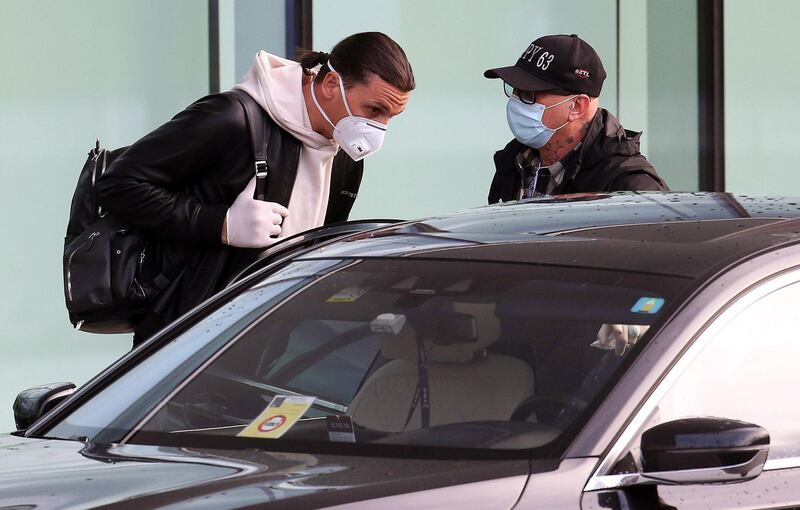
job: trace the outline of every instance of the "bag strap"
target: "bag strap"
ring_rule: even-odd
[[[244,109],[246,122],[251,141],[251,146],[254,156],[254,167],[256,178],[256,184],[254,198],[260,200],[265,200],[267,180],[270,168],[268,162],[268,149],[271,130],[267,126],[264,117],[265,113],[250,95],[239,89],[234,89],[229,92],[237,99]]]

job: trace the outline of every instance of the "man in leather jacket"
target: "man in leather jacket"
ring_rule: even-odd
[[[161,291],[151,297],[149,308],[134,332],[134,346],[226,285],[232,277],[256,259],[259,251],[279,239],[305,230],[347,219],[360,186],[364,157],[380,148],[389,119],[403,110],[416,83],[402,47],[380,32],[357,33],[339,42],[330,53],[301,51],[299,63],[260,51],[243,82],[235,86],[243,100],[255,101],[263,111],[267,144],[267,187],[264,201],[253,198],[256,182],[251,137],[242,103],[231,92],[207,96],[192,104],[166,123],[129,147],[97,182],[98,203],[109,212],[153,238],[141,279],[162,278]]]
[[[624,129],[611,113],[599,107],[598,99],[606,73],[599,57],[590,45],[573,34],[543,36],[531,43],[514,66],[486,70],[484,77],[502,79],[508,97],[507,114],[509,126],[515,138],[494,155],[496,170],[488,196],[489,203],[548,195],[590,192],[668,190],[667,184],[639,151],[639,133]]]

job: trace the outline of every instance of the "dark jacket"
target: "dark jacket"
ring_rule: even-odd
[[[591,192],[669,190],[666,184],[653,167],[639,151],[639,133],[624,129],[613,115],[605,109],[598,109],[590,125],[582,144],[566,156],[562,161],[565,171],[561,184],[554,190],[553,194],[565,194]],[[512,140],[505,148],[495,153],[494,158],[496,172],[489,191],[488,202],[509,201],[518,199],[521,185],[521,174],[516,162],[516,156],[527,147],[516,140]]]
[[[173,282],[155,298],[147,315],[136,329],[135,343],[201,302],[226,285],[231,277],[255,260],[260,250],[236,248],[221,244],[221,232],[227,209],[254,175],[254,157],[243,107],[230,92],[204,97],[128,148],[97,182],[99,204],[123,221],[151,235],[156,241],[148,251],[145,269],[149,275],[167,274]],[[264,111],[264,120],[269,131],[267,200],[288,206],[296,176],[302,143],[278,126]],[[356,163],[341,150],[334,159],[325,225],[347,220],[362,178],[363,162]]]

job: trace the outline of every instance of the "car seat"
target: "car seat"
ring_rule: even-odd
[[[356,424],[378,431],[397,432],[421,428],[421,408],[418,404],[409,418],[419,380],[418,335],[422,338],[429,362],[430,426],[452,423],[489,420],[508,420],[518,404],[534,393],[534,375],[530,366],[519,359],[504,355],[487,352],[487,347],[500,338],[500,324],[494,313],[494,304],[457,303],[452,306],[452,311],[438,311],[405,323],[398,333],[380,333],[380,353],[389,360],[368,377],[351,402],[348,413]]]

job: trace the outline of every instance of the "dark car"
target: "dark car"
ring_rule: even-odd
[[[794,403],[800,375],[800,200],[721,194],[644,194],[579,195],[503,204],[418,221],[356,225],[325,229],[277,245],[230,287],[179,320],[70,395],[72,385],[48,385],[21,393],[15,409],[20,431],[0,437],[0,508],[317,508],[344,505],[355,508],[539,509],[786,508],[800,503],[800,413]]]

